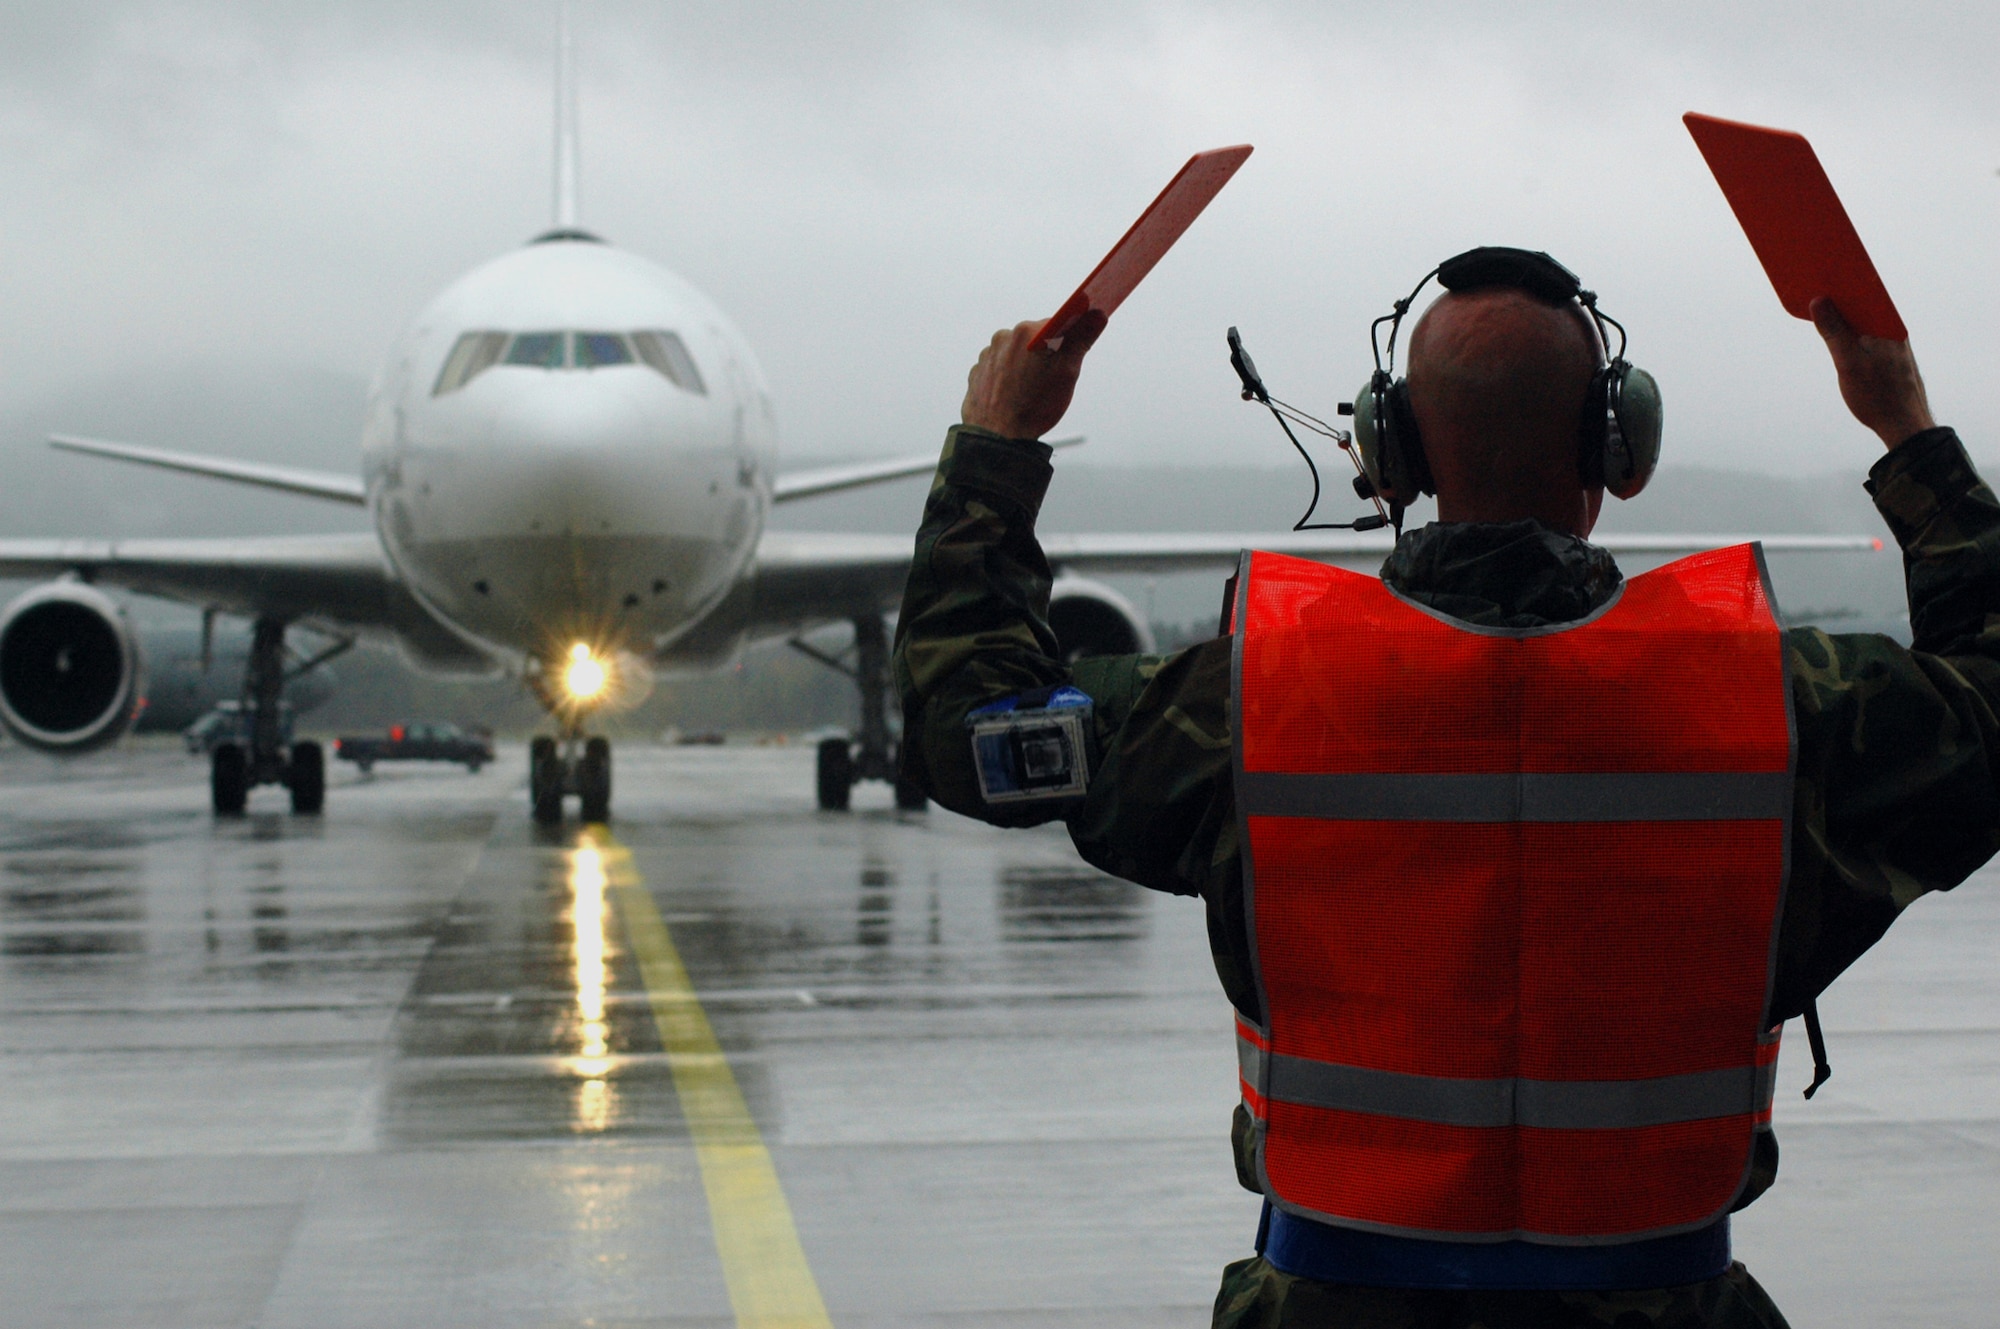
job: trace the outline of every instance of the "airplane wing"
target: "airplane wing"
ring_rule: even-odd
[[[271,616],[331,631],[351,630],[396,640],[419,666],[436,673],[485,676],[496,672],[498,664],[442,627],[393,575],[373,533],[230,539],[0,540],[0,577],[44,579],[73,574],[91,582],[249,617]]]
[[[772,634],[893,607],[900,598],[913,553],[913,536],[766,532],[757,554],[753,631]],[[1392,548],[1386,533],[1320,532],[1171,534],[1139,533],[1043,535],[1040,542],[1052,567],[1060,573],[1169,573],[1233,568],[1243,549],[1253,548],[1324,560],[1381,560]],[[1679,555],[1757,540],[1770,552],[1863,552],[1882,549],[1881,538],[1855,535],[1749,535],[1672,533],[1605,535],[1593,541],[1617,555]]]
[[[837,465],[793,472],[777,477],[773,485],[772,502],[781,503],[932,472],[938,467],[938,455],[934,452],[876,461]],[[1051,448],[1066,448],[1081,445],[1086,439],[1078,436],[1050,441]]]
[[[47,439],[57,449],[361,506],[367,503],[366,483],[358,477],[56,433]],[[778,476],[773,485],[772,502],[782,503],[933,472],[938,464],[935,452],[895,458],[807,469]],[[1063,449],[1084,443],[1081,436],[1051,441],[1050,446]]]
[[[366,485],[360,477],[194,454],[146,446],[57,434],[47,440],[56,449],[135,463],[360,506],[367,505]]]

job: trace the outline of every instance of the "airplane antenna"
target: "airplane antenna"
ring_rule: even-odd
[[[573,34],[571,0],[559,0],[555,113],[554,188],[554,226],[560,231],[574,230],[578,225],[579,140],[577,75]]]

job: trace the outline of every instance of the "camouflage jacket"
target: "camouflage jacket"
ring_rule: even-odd
[[[1231,646],[1221,637],[1166,656],[1096,657],[1065,665],[1046,620],[1052,575],[1032,527],[1052,472],[1048,447],[960,427],[949,433],[919,533],[896,638],[894,668],[904,716],[903,772],[949,809],[1003,826],[1063,817],[1080,855],[1107,872],[1159,890],[1202,897],[1217,970],[1229,1000],[1254,1019],[1258,1014],[1243,918],[1239,843],[1232,787]],[[1799,626],[1785,632],[1798,740],[1794,839],[1770,1016],[1792,1018],[1884,933],[1900,911],[1926,892],[1952,889],[2000,849],[2000,502],[1979,478],[1951,429],[1920,434],[1878,461],[1866,485],[1903,551],[1915,644]],[[1433,525],[1403,535],[1381,575],[1406,596],[1474,624],[1525,627],[1579,619],[1614,593],[1622,578],[1608,552],[1532,522]],[[988,806],[980,797],[964,720],[971,709],[1010,695],[1067,681],[1094,699],[1095,745],[1089,794],[1074,804],[1022,814]],[[1775,1140],[1762,1150],[1744,1205],[1768,1188],[1777,1168]]]

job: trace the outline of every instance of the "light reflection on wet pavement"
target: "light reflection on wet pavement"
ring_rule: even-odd
[[[549,836],[528,825],[517,753],[477,778],[443,768],[340,777],[322,821],[292,819],[268,790],[241,821],[213,823],[198,766],[157,748],[58,766],[8,750],[0,767],[0,1325],[733,1325],[701,1175],[638,962],[603,880],[580,867],[574,826]],[[616,835],[657,906],[776,1169],[833,1324],[1191,1325],[1204,1321],[1221,1264],[1247,1253],[1257,1205],[1235,1185],[1225,1136],[1234,1093],[1232,1044],[1195,902],[1157,896],[1082,867],[1059,831],[1003,834],[944,814],[894,814],[884,789],[863,789],[852,816],[812,812],[809,750],[662,749],[621,747]],[[1787,1165],[1777,1193],[1739,1220],[1739,1249],[1799,1324],[1981,1323],[2000,1292],[2000,1056],[2000,883],[1984,875],[1949,900],[1923,904],[1825,1003],[1837,1077],[1810,1107],[1795,1101],[1803,1054],[1786,1058],[1778,1112]]]
[[[527,824],[515,762],[484,773],[400,771],[335,786],[322,822],[292,820],[274,794],[238,823],[211,822],[197,767],[167,752],[140,750],[61,769],[18,756],[0,769],[0,1022],[6,1114],[0,1116],[0,1324],[733,1324],[687,1122],[621,919],[575,855],[576,827],[548,836]],[[658,906],[779,1175],[834,1325],[886,1325],[995,1314],[1037,1322],[1190,1323],[1204,1318],[1220,1264],[1246,1250],[1256,1203],[1235,1186],[1225,1138],[1233,1090],[1228,1024],[1193,902],[1160,899],[1080,865],[1059,832],[1004,835],[941,813],[909,817],[863,789],[847,817],[811,811],[809,751],[621,749],[617,836]]]

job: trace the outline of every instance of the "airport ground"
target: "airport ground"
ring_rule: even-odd
[[[295,820],[268,789],[242,820],[213,821],[199,765],[165,739],[59,765],[12,748],[0,753],[0,1326],[722,1325],[823,1311],[834,1327],[1201,1325],[1222,1263],[1248,1252],[1257,1203],[1235,1186],[1225,1135],[1234,1092],[1231,1038],[1194,901],[1155,896],[1083,868],[1059,832],[1001,833],[941,812],[896,814],[886,788],[862,788],[851,815],[814,812],[808,746],[621,747],[616,819],[607,834],[530,829],[520,750],[476,776],[455,768],[337,770],[324,817]],[[1802,1034],[1780,1070],[1781,1185],[1738,1222],[1738,1250],[1800,1326],[1991,1325],[2000,1278],[2000,880],[1988,870],[1949,898],[1921,902],[1823,1003],[1836,1077],[1810,1105]]]

